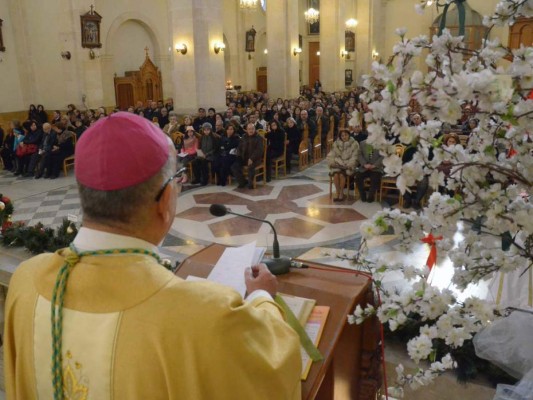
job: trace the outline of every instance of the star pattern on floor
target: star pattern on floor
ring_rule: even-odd
[[[229,214],[222,217],[212,216],[209,212],[210,204],[223,204],[236,213],[267,220],[275,226],[278,235],[291,239],[299,244],[334,239],[331,232],[338,227],[343,227],[340,232],[344,238],[358,233],[358,223],[368,218],[368,213],[357,211],[355,199],[351,198],[341,203],[334,203],[329,195],[327,184],[322,182],[294,180],[290,184],[286,181],[282,184],[278,182],[260,186],[255,190],[231,188],[221,188],[209,187],[187,192],[180,198],[181,206],[177,211],[173,234],[180,232],[187,236],[189,232],[196,232],[203,228],[205,233],[199,239],[228,243],[229,239],[269,235],[270,228],[263,223]],[[192,240],[199,237],[190,235]]]

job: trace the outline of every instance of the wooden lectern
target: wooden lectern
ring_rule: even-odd
[[[335,272],[347,270],[305,261],[308,265],[323,268],[327,270],[305,269],[295,269],[285,275],[278,276],[280,292],[308,298],[316,299],[318,305],[326,305],[330,307],[330,312],[318,347],[324,357],[323,361],[313,363],[307,379],[302,382],[302,399],[307,400],[315,399],[356,400],[375,400],[377,392],[381,384],[379,340],[379,326],[376,318],[367,320],[361,325],[348,325],[346,316],[353,312],[357,304],[365,305],[374,303],[370,281],[361,275]],[[222,245],[213,244],[184,260],[175,274],[184,279],[189,275],[207,277],[226,247]]]

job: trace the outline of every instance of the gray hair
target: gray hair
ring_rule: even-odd
[[[142,209],[148,204],[155,201],[155,198],[163,183],[175,173],[176,167],[176,158],[171,151],[168,159],[159,172],[146,181],[134,186],[123,189],[109,191],[97,190],[86,187],[78,182],[78,187],[83,213],[89,220],[108,225],[119,225],[130,224],[133,220],[142,221]]]

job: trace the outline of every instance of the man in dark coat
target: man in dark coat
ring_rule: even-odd
[[[233,175],[237,178],[239,188],[244,188],[247,184],[249,189],[253,189],[253,184],[256,166],[257,167],[262,164],[264,152],[264,139],[256,133],[255,125],[249,122],[246,127],[246,134],[240,143],[237,152],[238,158],[231,168]],[[244,177],[243,168],[247,168],[248,176],[248,182]]]

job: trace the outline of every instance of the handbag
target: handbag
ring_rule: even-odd
[[[16,153],[17,157],[22,157],[24,156],[33,154],[37,152],[38,148],[39,147],[35,144],[28,144],[24,145],[19,145],[16,150]]]

